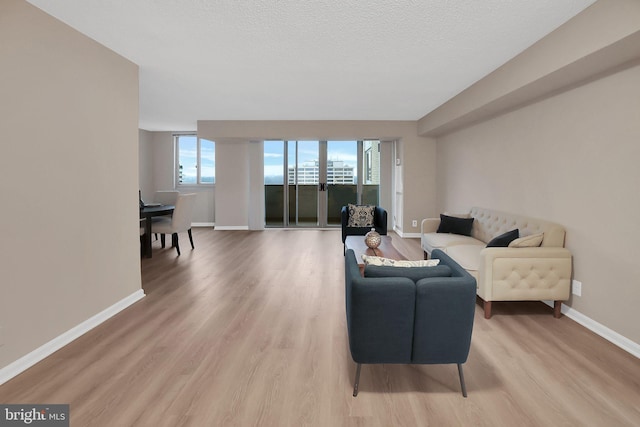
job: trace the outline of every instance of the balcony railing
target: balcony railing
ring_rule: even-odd
[[[289,226],[309,226],[314,227],[318,226],[318,194],[324,195],[318,192],[317,184],[310,185],[298,184],[296,193],[296,186],[288,185],[288,196],[289,200],[287,212]],[[340,214],[342,206],[357,202],[357,186],[349,184],[328,184],[326,193],[327,201],[327,226],[339,226],[341,222]],[[285,227],[284,216],[284,185],[278,185],[266,184],[265,189],[265,226],[270,227]],[[362,190],[362,204],[378,205],[379,185],[363,185]],[[297,219],[296,216],[296,205],[297,207]]]

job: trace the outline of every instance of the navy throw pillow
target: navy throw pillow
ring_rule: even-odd
[[[437,230],[437,233],[449,233],[470,236],[473,224],[474,218],[461,218],[449,216],[440,213],[440,224]]]
[[[513,230],[509,231],[498,236],[493,238],[487,245],[486,247],[508,247],[509,243],[518,238],[519,238],[519,232],[518,228]]]

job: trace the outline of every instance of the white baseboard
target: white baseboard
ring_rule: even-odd
[[[8,365],[0,370],[0,385],[6,382],[29,368],[84,334],[144,297],[144,291],[141,289],[121,300],[50,341],[24,356]]]
[[[247,226],[215,226],[215,230],[220,231],[240,230],[249,230],[249,227]]]
[[[561,309],[562,313],[568,317],[617,346],[638,358],[640,358],[640,344],[636,343],[631,340],[588,317],[568,306],[562,304]],[[543,301],[543,302],[553,308],[553,301]]]
[[[394,227],[393,230],[395,233],[399,235],[399,237],[404,238],[420,238],[421,236],[422,235],[418,232],[419,233],[405,233],[400,229],[398,227]]]
[[[405,238],[420,238],[421,236],[421,234],[419,233],[404,233],[402,237]]]
[[[214,227],[215,223],[211,222],[202,222],[198,223],[194,222],[193,224],[192,222],[192,227]]]

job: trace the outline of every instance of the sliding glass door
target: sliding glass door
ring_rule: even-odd
[[[319,141],[287,141],[288,165],[287,169],[288,205],[288,227],[320,227],[319,192],[320,177],[319,154]]]
[[[362,172],[361,174],[362,178],[359,182],[360,204],[378,205],[380,198],[379,194],[380,186],[380,175],[381,171],[380,156],[380,141],[376,140],[363,140],[359,150],[361,153]]]
[[[264,177],[265,199],[265,225],[268,227],[284,227],[288,225],[287,215],[285,209],[286,203],[285,190],[287,165],[285,153],[286,148],[284,141],[264,141]]]
[[[380,159],[379,150],[379,141],[264,141],[265,222],[266,227],[335,227],[340,225],[340,215],[341,207],[350,203],[378,204]]]
[[[327,161],[326,168],[327,174],[325,195],[326,199],[327,225],[332,226],[339,226],[341,223],[341,207],[350,204],[354,204],[358,202],[358,188],[357,184],[358,168],[358,141],[327,141]]]

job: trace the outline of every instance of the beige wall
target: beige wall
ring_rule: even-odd
[[[0,226],[3,250],[0,259],[0,345],[0,369],[141,289],[137,206],[138,182],[138,70],[137,66],[21,0],[1,0],[0,5],[0,56],[1,60],[0,97],[0,139],[2,143],[0,191],[2,203]]]
[[[249,141],[231,141],[223,139],[214,139],[216,143],[216,169],[215,216],[216,228],[241,228],[248,229],[249,223],[249,192],[250,174]]]
[[[142,194],[145,201],[152,201],[155,191],[175,190],[175,156],[174,137],[172,132],[156,132],[140,130],[139,147],[139,170]],[[177,189],[182,193],[197,193],[193,222],[194,226],[211,226],[214,221],[214,186],[181,186]]]
[[[402,214],[403,234],[419,237],[420,225],[422,218],[432,217],[437,214],[436,192],[437,194],[436,177],[436,139],[415,137],[410,139],[403,139],[401,161],[402,175],[402,197],[403,201]],[[417,227],[412,226],[412,220],[417,220]]]
[[[640,226],[638,222],[640,173],[637,164],[640,154],[640,4],[634,0],[601,0],[504,66],[419,121],[422,134],[437,136],[437,163],[438,211],[461,211],[475,205],[529,215],[562,223],[567,229],[566,245],[574,256],[574,279],[582,282],[582,296],[572,296],[567,304],[576,311],[636,343],[640,343],[637,311],[640,304],[640,287],[636,286],[640,271],[640,264],[636,261],[634,243],[640,239]],[[531,70],[536,70],[535,83],[531,84]],[[506,85],[500,89],[495,88],[501,81]],[[476,122],[469,121],[469,113]],[[534,86],[539,92],[529,91]]]
[[[150,155],[153,159],[153,180],[154,184],[153,191],[173,190],[175,187],[175,174],[174,170],[175,166],[175,151],[173,134],[170,132],[152,132],[152,143],[150,147],[152,151]]]
[[[386,141],[397,140],[402,147],[398,152],[401,164],[410,171],[408,178],[411,182],[405,182],[403,203],[401,209],[404,215],[404,221],[399,224],[400,231],[407,234],[420,232],[418,227],[411,227],[411,219],[419,219],[435,213],[435,140],[417,136],[416,122],[407,121],[212,121],[198,121],[198,136],[216,141],[216,226],[248,226],[249,184],[243,181],[234,184],[229,188],[223,189],[223,183],[229,183],[244,171],[244,180],[249,179],[248,151],[244,148],[227,147],[219,149],[219,142],[246,144],[250,142],[271,139],[309,140],[374,138]],[[229,204],[233,200],[239,200],[244,205]]]
[[[154,191],[155,186],[154,181],[154,175],[153,171],[154,167],[153,150],[153,132],[143,130],[139,130],[138,148],[139,168],[138,172],[140,189],[143,200],[147,201],[151,201]]]
[[[574,256],[574,278],[583,283],[581,298],[574,295],[568,303],[574,309],[640,344],[640,331],[637,312],[640,305],[640,264],[637,259],[637,244],[640,240],[640,223],[637,216],[640,211],[640,167],[640,66],[636,66],[478,125],[450,134],[438,140],[438,181],[440,210],[460,211],[476,205],[529,215],[558,222],[567,228],[566,246]]]

